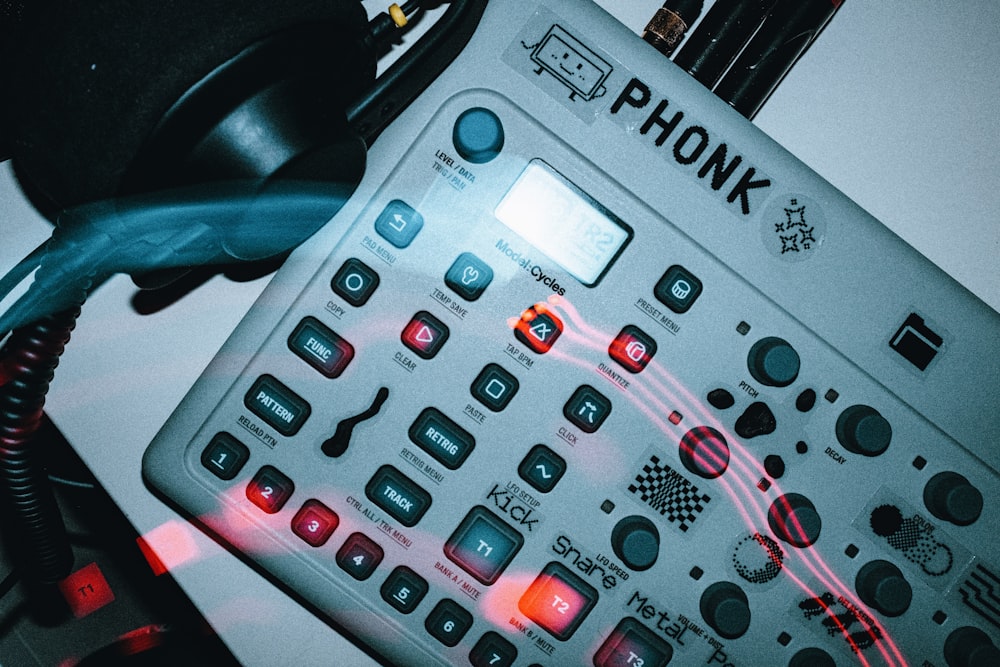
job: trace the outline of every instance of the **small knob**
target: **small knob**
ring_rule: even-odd
[[[963,476],[955,472],[947,471],[934,475],[926,484],[923,495],[926,507],[937,518],[962,526],[970,525],[978,519],[983,509],[983,497],[980,491]]]
[[[800,359],[798,354],[788,342],[780,338],[774,337],[767,337],[758,341],[752,346],[748,355],[748,368],[752,376],[759,382],[767,386],[784,387],[790,385],[797,377],[800,367]]]
[[[861,600],[886,616],[895,617],[902,615],[909,607],[912,600],[912,589],[900,570],[892,563],[882,560],[874,560],[864,565],[859,571],[856,577],[855,587]]]
[[[727,639],[734,639],[743,635],[748,629],[751,618],[751,614],[747,597],[740,587],[730,582],[724,581],[712,584],[703,593],[700,600],[700,610],[705,621],[723,637]]]
[[[805,496],[795,493],[791,493],[778,497],[772,504],[768,513],[768,523],[771,529],[779,539],[800,548],[809,546],[816,542],[820,534],[822,524],[821,519],[813,503]]]
[[[946,662],[949,667],[994,667],[1000,663],[1000,650],[993,643],[988,635],[980,629],[970,626],[964,626],[953,631],[946,640],[944,648],[944,654]]]
[[[659,552],[659,535],[654,523],[645,517],[637,515],[633,515],[624,518],[617,523],[612,532],[611,539],[613,551],[627,566],[634,570],[641,571],[649,569],[656,562]]]
[[[480,164],[488,162],[498,156],[504,144],[505,137],[502,123],[496,114],[488,109],[480,107],[475,107],[466,110],[460,114],[454,125],[453,132],[453,144],[460,155],[465,159],[475,164]]]
[[[892,434],[892,428],[888,421],[872,407],[864,405],[853,405],[844,410],[838,418],[835,429],[837,439],[843,447],[852,452],[871,457],[881,455],[889,446]]]
[[[706,479],[716,478],[723,474],[727,468],[730,458],[730,450],[725,438],[718,430],[705,426],[699,426],[688,431],[681,440],[679,452],[681,461],[689,471]]]
[[[788,667],[836,667],[836,664],[832,657],[824,650],[814,647],[810,647],[799,651],[789,660]]]

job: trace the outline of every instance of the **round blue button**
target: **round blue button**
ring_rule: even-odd
[[[479,107],[475,107],[465,110],[456,120],[453,131],[453,144],[460,155],[471,163],[480,164],[488,162],[496,157],[500,152],[504,144],[504,132],[502,124],[497,115],[488,109]]]

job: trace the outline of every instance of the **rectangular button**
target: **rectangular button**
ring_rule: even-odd
[[[672,657],[673,651],[672,646],[657,636],[637,620],[632,618],[625,618],[616,627],[597,652],[593,662],[598,667],[633,667],[640,664],[644,667],[665,667]]]
[[[253,385],[244,398],[245,406],[282,434],[286,436],[294,435],[309,416],[311,409],[308,403],[272,376],[263,374]]]
[[[520,599],[518,605],[519,610],[558,639],[565,640],[570,637],[597,602],[598,598],[597,591],[559,562],[550,562]]]
[[[390,465],[385,465],[378,470],[366,487],[366,496],[405,526],[410,527],[416,524],[431,504],[431,495]]]
[[[313,317],[306,317],[299,324],[289,338],[288,345],[293,352],[326,377],[335,378],[339,376],[354,357],[354,349],[352,345]]]
[[[495,582],[523,544],[523,536],[486,508],[477,505],[465,518],[445,544],[444,549],[447,556],[482,583],[489,585]]]
[[[294,483],[288,477],[272,466],[264,465],[246,487],[246,497],[262,510],[270,514],[279,512],[294,492]]]
[[[475,446],[474,437],[436,409],[427,407],[408,430],[411,440],[448,468],[454,470],[462,464]]]

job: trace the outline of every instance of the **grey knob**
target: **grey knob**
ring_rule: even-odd
[[[897,617],[906,612],[912,600],[912,589],[900,570],[892,563],[882,560],[874,560],[864,565],[858,572],[855,582],[855,587],[861,600],[888,617]]]
[[[923,495],[926,507],[937,518],[962,526],[968,525],[978,520],[983,508],[983,497],[980,491],[963,476],[955,472],[947,471],[934,475],[926,484]]]
[[[712,584],[703,593],[700,600],[700,610],[705,621],[723,637],[727,639],[734,639],[743,635],[749,627],[751,616],[748,600],[746,595],[740,587],[730,582],[724,581]]]
[[[682,463],[689,471],[703,478],[710,479],[718,477],[726,471],[730,458],[730,451],[726,438],[718,431],[708,426],[698,426],[688,431],[681,440],[679,448],[679,455]]]
[[[837,439],[843,447],[852,452],[866,456],[873,457],[882,454],[889,446],[892,434],[892,428],[888,421],[875,409],[866,405],[853,405],[844,410],[838,418],[835,429]]]
[[[944,648],[944,654],[946,662],[949,667],[994,667],[1000,663],[1000,651],[985,632],[975,627],[965,626],[957,629],[950,634],[946,640]]]
[[[807,497],[800,494],[792,493],[778,497],[772,504],[768,513],[768,524],[778,538],[797,547],[806,547],[812,545],[819,537],[822,525],[821,519],[814,505]]]
[[[767,337],[758,341],[752,346],[748,355],[748,368],[752,376],[759,382],[767,386],[784,387],[790,385],[797,377],[800,366],[799,355],[787,341],[777,337]]]
[[[660,544],[658,531],[653,523],[645,517],[637,515],[633,515],[624,518],[617,523],[612,532],[611,539],[613,551],[627,566],[634,570],[641,571],[649,569],[657,560]]]
[[[836,664],[832,657],[824,650],[814,647],[810,647],[799,651],[789,660],[788,667],[836,667]]]

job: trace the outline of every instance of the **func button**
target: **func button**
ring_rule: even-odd
[[[351,344],[314,318],[306,317],[299,324],[288,339],[288,346],[292,351],[327,378],[335,378],[340,376],[354,356],[354,349]]]

